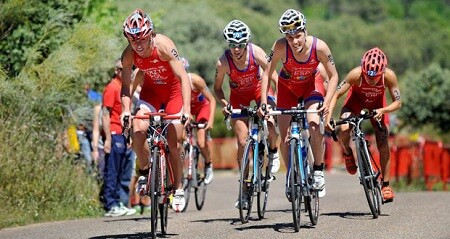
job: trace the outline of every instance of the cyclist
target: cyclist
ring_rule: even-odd
[[[304,99],[306,109],[317,109],[320,101],[324,101],[323,106],[319,109],[324,115],[328,114],[328,108],[333,94],[336,88],[338,80],[338,75],[332,54],[327,44],[322,40],[312,36],[308,36],[306,28],[306,19],[304,15],[298,11],[293,9],[288,9],[282,15],[279,20],[279,31],[286,36],[277,40],[272,47],[271,53],[269,57],[268,66],[264,72],[262,79],[262,103],[265,103],[265,92],[269,77],[276,69],[278,62],[282,62],[283,66],[279,74],[277,93],[277,108],[282,109],[288,109],[297,106],[299,97]],[[314,180],[313,187],[320,191],[318,196],[325,196],[325,186],[323,156],[324,149],[323,136],[320,132],[319,127],[319,115],[315,114],[307,114],[307,121],[309,126],[310,140],[315,161],[313,166],[314,174]],[[287,115],[280,115],[278,119],[281,137],[281,152],[285,165],[288,165],[288,141],[287,139],[291,116]],[[322,63],[329,79],[325,96],[315,86],[315,75],[319,63]],[[286,186],[286,196],[290,195],[289,188]]]
[[[141,115],[147,112],[155,112],[164,109],[167,114],[184,116],[190,121],[190,85],[188,76],[182,65],[176,46],[171,39],[164,35],[154,33],[153,23],[150,17],[140,9],[136,9],[133,13],[126,18],[123,27],[123,32],[129,43],[122,53],[123,74],[124,73],[121,97],[123,110],[122,117],[130,114],[131,103],[130,88],[132,68],[134,64],[143,74],[138,73],[136,77],[144,77],[142,86],[136,114]],[[185,205],[184,192],[182,186],[182,163],[180,155],[183,127],[177,119],[169,126],[167,135],[170,154],[170,161],[174,174],[174,183],[175,191],[171,207],[177,212],[182,211]],[[132,137],[133,147],[139,161],[139,168],[138,191],[145,191],[146,178],[149,169],[148,160],[150,152],[146,142],[146,135],[149,121],[141,120],[134,120]]]
[[[230,49],[226,49],[216,64],[216,71],[214,89],[217,98],[219,99],[223,106],[222,113],[227,114],[231,113],[226,108],[229,103],[234,108],[238,109],[242,106],[249,106],[252,100],[259,104],[262,93],[260,77],[261,69],[265,69],[267,64],[267,56],[263,49],[256,45],[250,42],[251,32],[250,28],[243,22],[239,20],[233,20],[226,25],[223,31],[223,35]],[[235,133],[237,137],[238,149],[237,155],[238,165],[240,163],[248,134],[247,122],[245,118],[241,117],[233,117],[231,122]],[[273,119],[268,123],[269,133],[268,139],[269,145],[269,159],[272,163],[272,173],[276,173],[279,169],[280,165],[276,144],[278,137]],[[230,91],[229,102],[226,100],[222,87],[226,73],[229,77],[229,81]],[[271,78],[276,85],[277,78],[276,73],[274,73]],[[276,104],[272,93],[270,97],[272,106]],[[239,199],[236,201],[236,206],[238,206]],[[267,103],[267,99],[263,102]]]
[[[201,129],[197,129],[197,144],[205,161],[205,184],[210,184],[214,176],[213,171],[211,156],[212,140],[209,131],[213,128],[214,122],[214,117],[216,105],[216,101],[214,97],[210,91],[205,81],[202,77],[197,74],[193,73],[188,73],[189,78],[191,83],[191,111],[193,115],[198,123],[207,123],[206,127]],[[189,61],[185,58],[181,58],[184,67],[187,71],[189,67]]]
[[[387,57],[381,49],[376,47],[366,51],[361,60],[361,65],[352,69],[338,87],[336,92],[330,105],[330,116],[332,112],[337,100],[349,90],[341,111],[341,118],[346,118],[352,115],[358,114],[363,108],[376,111],[375,119],[370,122],[375,126],[375,120],[380,120],[383,129],[381,131],[378,127],[374,127],[378,150],[380,154],[382,177],[383,181],[382,186],[383,201],[388,202],[393,201],[394,193],[392,189],[389,185],[390,173],[389,169],[390,155],[388,139],[389,133],[389,118],[388,113],[392,112],[401,108],[402,103],[396,75],[390,68],[387,68]],[[339,129],[338,136],[339,141],[343,149],[343,156],[348,173],[355,174],[357,170],[355,159],[356,152],[354,148],[354,144],[350,144],[350,129],[348,125],[341,125]],[[393,102],[387,105],[385,95],[385,89],[387,86]]]

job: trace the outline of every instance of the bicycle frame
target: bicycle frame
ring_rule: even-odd
[[[197,143],[197,129],[204,129],[206,126],[206,124],[191,121],[189,125],[185,128],[186,136],[183,143],[184,156],[183,159],[183,188],[185,192],[185,197],[186,205],[183,212],[187,209],[189,202],[191,187],[195,188],[195,197],[197,210],[201,210],[203,206],[205,198],[206,189],[207,187],[204,182],[204,178],[200,177],[198,170],[199,159],[203,158]]]
[[[150,167],[147,184],[147,189],[150,188],[149,195],[151,199],[152,209],[151,213],[152,227],[152,237],[156,239],[157,217],[157,208],[159,208],[161,219],[161,228],[162,234],[166,234],[167,228],[168,198],[174,189],[174,177],[172,168],[170,163],[168,163],[166,155],[169,153],[168,142],[166,137],[167,129],[170,124],[169,120],[179,119],[179,116],[169,116],[165,113],[160,112],[156,113],[153,112],[134,116],[135,119],[149,120],[149,125],[147,131],[147,141],[150,151],[150,155],[149,163]]]
[[[278,115],[291,115],[289,142],[289,154],[286,177],[286,185],[290,190],[290,194],[288,197],[292,204],[293,219],[295,232],[298,232],[300,227],[300,211],[302,199],[303,196],[305,199],[305,208],[308,212],[312,224],[317,225],[319,205],[318,191],[312,189],[312,177],[310,164],[314,163],[314,157],[309,146],[309,132],[307,126],[307,114],[312,113],[319,113],[319,110],[306,110],[303,100],[299,98],[299,104],[295,107],[289,110],[277,110],[269,112],[267,115],[277,116]],[[323,118],[321,115],[319,124],[321,133],[323,134],[324,128]],[[314,208],[311,204],[312,197],[314,197]],[[323,103],[319,102],[319,109]]]
[[[266,119],[261,120],[258,116],[258,107],[244,107],[241,109],[231,109],[230,105],[228,111],[233,115],[239,115],[247,118],[248,134],[240,166],[240,186],[239,201],[240,209],[239,207],[241,222],[244,223],[248,222],[252,206],[254,193],[256,193],[258,200],[258,215],[261,220],[264,217],[265,209],[267,203],[268,187],[268,178],[267,172],[270,172],[270,163],[267,161],[268,168],[266,171],[264,185],[262,181],[262,169],[264,165],[264,157],[260,155],[268,155],[268,145],[267,140],[268,132]],[[244,209],[242,205],[242,199],[244,194],[243,185],[249,190],[247,192],[249,196],[247,212],[244,216]],[[230,115],[227,118],[227,128],[231,128],[228,124]],[[247,178],[252,170],[251,179]],[[264,191],[265,193],[263,198],[261,194]],[[261,126],[264,130],[259,130]],[[251,163],[249,159],[251,153]],[[264,203],[259,201],[264,199]],[[252,168],[250,169],[250,163]]]

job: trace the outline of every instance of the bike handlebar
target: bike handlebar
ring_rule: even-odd
[[[347,118],[336,121],[335,122],[333,118],[330,119],[330,125],[334,128],[339,125],[346,124],[350,124],[356,127],[360,127],[361,122],[368,119],[372,119],[376,114],[376,111],[361,110],[360,114],[355,116],[351,116]],[[381,124],[382,123],[378,120],[374,120],[377,122],[377,126],[380,131],[384,131],[384,129]],[[337,141],[337,136],[335,130],[332,130],[331,135],[334,141]]]

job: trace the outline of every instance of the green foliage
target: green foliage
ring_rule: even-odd
[[[408,90],[402,91],[403,97],[403,106],[398,115],[410,126],[420,128],[426,125],[433,125],[442,133],[446,133],[450,131],[450,101],[448,101],[448,92],[450,92],[450,71],[447,69],[442,69],[438,64],[431,64],[429,67],[417,73],[410,72],[406,74],[403,88]]]
[[[96,180],[87,176],[79,167],[72,165],[73,156],[64,151],[64,133],[69,125],[91,117],[92,113],[83,90],[83,83],[107,82],[110,77],[106,72],[114,66],[115,59],[119,58],[122,47],[113,33],[105,31],[100,24],[94,24],[93,18],[81,21],[73,27],[63,9],[68,9],[72,15],[75,11],[71,5],[59,6],[62,4],[47,4],[59,10],[46,9],[52,16],[40,26],[43,30],[37,41],[30,41],[21,48],[16,47],[24,42],[18,42],[17,46],[7,45],[1,45],[2,52],[10,46],[13,51],[28,50],[26,60],[19,63],[20,72],[14,77],[8,77],[4,71],[0,71],[0,120],[2,127],[0,131],[0,153],[0,197],[2,201],[0,221],[0,228],[27,223],[100,215],[101,209],[97,197],[99,189]],[[78,3],[79,12],[84,12],[83,8]],[[25,25],[19,25],[17,29],[24,29]],[[95,6],[101,8],[101,3]],[[33,29],[37,28],[39,23]]]
[[[42,62],[55,49],[59,46],[69,37],[68,33],[70,28],[81,20],[82,16],[82,8],[78,7],[85,1],[81,0],[76,0],[68,2],[59,0],[51,0],[44,2],[35,0],[25,1],[19,1],[7,0],[1,11],[5,13],[0,15],[0,31],[0,63],[10,76],[17,75],[28,61],[32,64]]]

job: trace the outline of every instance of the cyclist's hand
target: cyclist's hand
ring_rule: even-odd
[[[123,128],[124,126],[124,130],[130,129],[129,128],[131,124],[131,113],[127,111],[125,111],[121,113],[120,119],[122,126]],[[123,120],[128,119],[125,121]]]
[[[212,130],[213,128],[213,122],[211,122],[207,121],[206,123],[205,121],[206,125],[205,130]]]
[[[323,118],[324,117],[329,114],[329,105],[328,105],[324,103],[321,107],[318,108],[319,114],[322,114]]]
[[[191,117],[192,117],[190,113],[183,113],[180,120],[181,120],[181,123],[185,126],[183,127],[187,127],[190,123],[191,121]]]
[[[383,116],[383,112],[382,109],[375,109],[377,110],[373,110],[374,114],[375,114],[373,118],[378,121],[381,121]]]
[[[222,99],[221,101],[224,106],[222,109],[222,112],[224,116],[227,116],[231,114],[231,111],[228,109],[232,108],[229,106],[228,100],[227,102],[225,99]]]
[[[268,119],[267,113],[269,112],[269,108],[267,104],[263,103],[258,109],[258,117],[260,118],[264,118]]]

